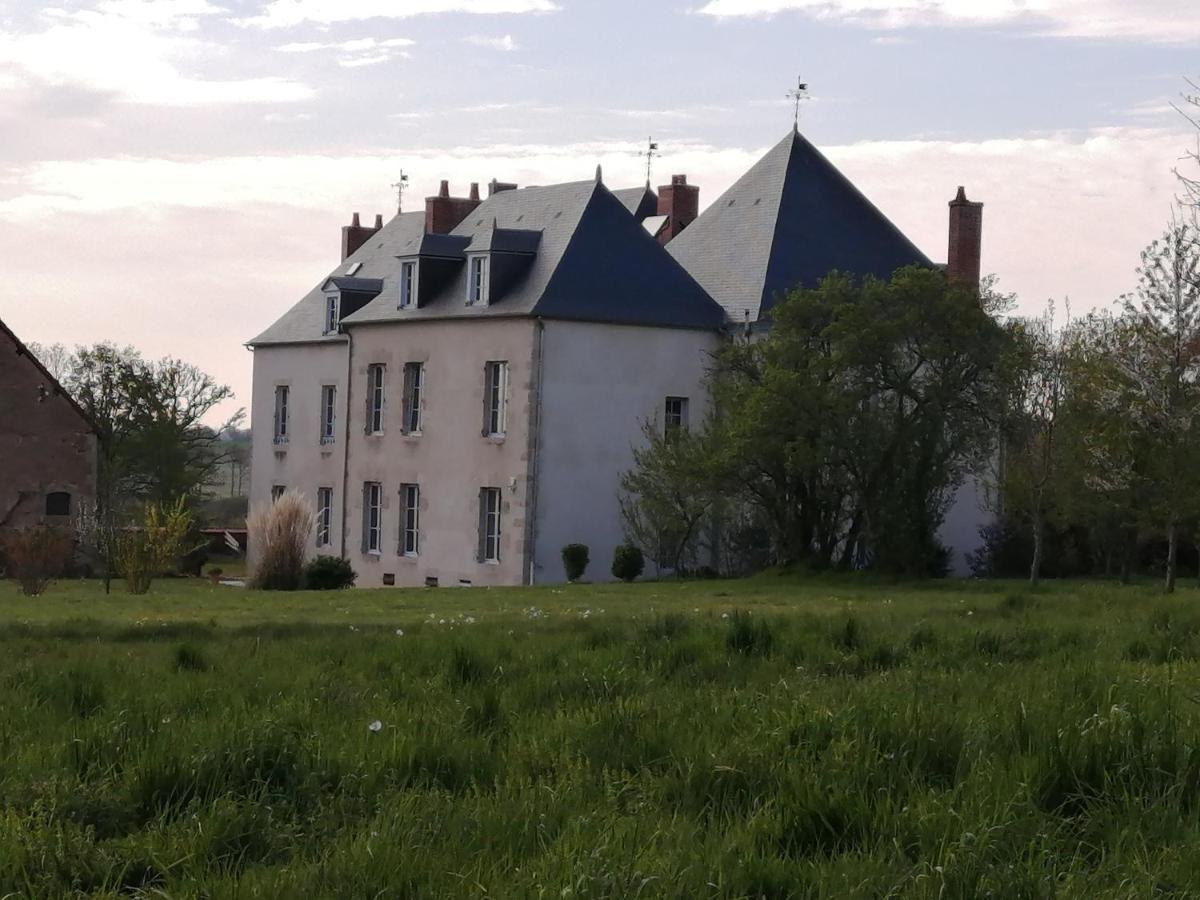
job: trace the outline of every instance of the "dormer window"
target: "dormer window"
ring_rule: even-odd
[[[339,307],[338,294],[329,294],[326,298],[326,302],[324,326],[324,334],[330,334],[336,332],[338,327],[339,315]]]
[[[467,305],[486,305],[488,301],[487,294],[487,255],[474,255],[469,258],[468,282]]]
[[[399,305],[401,309],[413,308],[417,307],[417,292],[418,286],[417,269],[418,263],[414,261],[406,261],[401,263],[400,270],[400,284]]]

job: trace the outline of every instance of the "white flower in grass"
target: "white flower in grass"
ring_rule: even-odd
[[[468,624],[474,624],[476,620],[473,616],[467,616],[464,621]]]
[[[724,619],[728,619],[730,615],[726,612],[727,613],[722,613],[721,618]]]
[[[396,636],[402,636],[405,634],[404,633],[403,629],[397,628],[395,632]]]
[[[383,727],[383,723],[379,720],[375,720],[370,722],[368,726],[369,731],[376,733],[380,732]]]

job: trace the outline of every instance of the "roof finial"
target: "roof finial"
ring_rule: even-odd
[[[402,200],[404,191],[408,183],[408,177],[401,168],[398,181],[390,185],[397,193],[397,213],[399,214],[402,210]]]
[[[646,188],[650,190],[651,184],[652,162],[655,157],[659,156],[659,144],[653,140],[652,136],[648,138],[647,148],[644,154],[646,161]]]
[[[808,83],[803,82],[802,77],[799,77],[796,90],[787,92],[786,97],[794,101],[794,131],[798,132],[799,111],[801,102],[809,99]]]
[[[598,185],[602,183],[602,169],[601,164],[597,164],[595,175],[595,181]]]

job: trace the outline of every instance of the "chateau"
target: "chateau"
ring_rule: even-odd
[[[319,517],[311,552],[350,558],[362,585],[529,584],[564,580],[559,549],[572,541],[591,547],[590,578],[603,578],[623,533],[617,498],[619,473],[629,468],[644,420],[663,428],[685,428],[708,412],[704,378],[709,356],[734,329],[755,328],[777,297],[797,285],[811,286],[832,269],[886,278],[905,264],[934,265],[799,133],[792,131],[699,216],[699,189],[680,174],[660,188],[609,189],[601,179],[526,189],[492,181],[484,198],[474,184],[467,197],[452,197],[446,181],[421,211],[343,227],[341,262],[290,310],[254,340],[252,503],[262,503],[292,487],[311,497]],[[960,192],[950,208],[950,274],[978,282],[982,208]],[[967,484],[941,534],[961,570],[964,553],[975,548],[984,513]]]

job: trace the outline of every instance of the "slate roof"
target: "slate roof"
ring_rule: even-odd
[[[830,270],[889,278],[895,270],[909,264],[932,265],[928,258],[805,138],[793,130],[666,246],[669,251],[726,311],[731,321],[758,321],[780,295],[797,286],[814,287]]]
[[[595,180],[498,192],[484,201],[447,236],[425,235],[423,211],[397,215],[270,327],[249,342],[251,346],[286,343],[315,343],[345,340],[344,334],[322,335],[324,311],[323,287],[330,277],[341,277],[355,263],[363,264],[355,273],[356,279],[381,280],[380,295],[341,320],[347,328],[361,323],[528,315],[579,320],[689,328],[718,328],[726,321],[722,311],[687,272],[660,247],[617,196]],[[526,250],[532,245],[536,251],[519,279],[484,306],[465,304],[467,269],[465,263],[433,297],[421,296],[419,309],[398,309],[399,257],[411,256],[436,244],[448,254],[456,247],[459,254],[479,236],[481,245],[498,238],[506,248],[515,244]],[[535,246],[528,233],[538,234]]]
[[[657,214],[657,194],[647,185],[642,187],[634,188],[619,189],[612,192],[617,199],[640,221]]]
[[[0,320],[0,335],[7,336],[17,355],[25,357],[39,372],[46,381],[48,391],[64,397],[87,426],[91,432],[99,436],[99,427],[91,416],[70,393],[65,390],[60,383],[38,358],[2,320]]]

